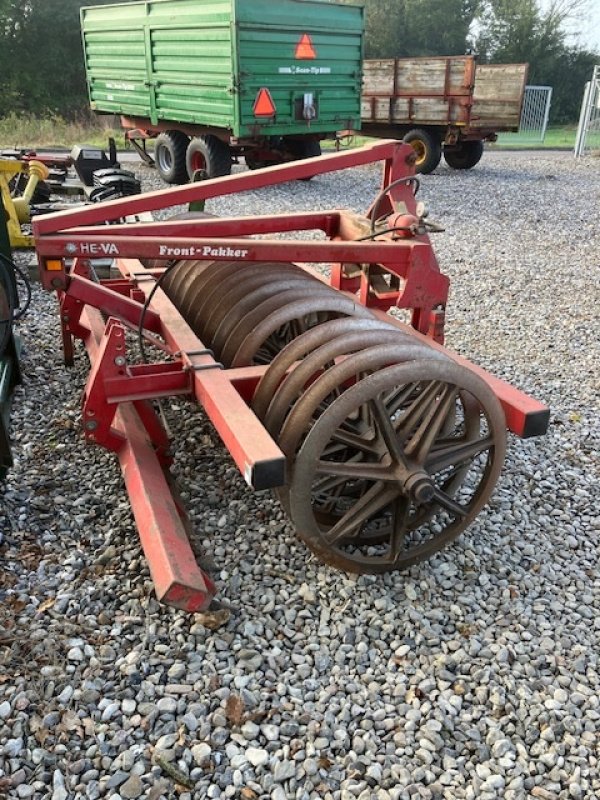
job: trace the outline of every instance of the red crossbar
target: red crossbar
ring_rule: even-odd
[[[146,212],[164,209],[173,206],[257,189],[288,181],[293,181],[352,167],[388,160],[396,162],[398,175],[407,173],[407,159],[414,163],[414,154],[411,147],[393,141],[383,141],[345,152],[337,153],[241,173],[231,176],[225,176],[187,185],[159,190],[141,195],[110,201],[81,208],[72,211],[68,210],[33,218],[32,227],[35,238],[77,226],[99,224]]]

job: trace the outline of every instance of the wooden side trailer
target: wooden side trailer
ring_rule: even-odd
[[[417,171],[428,173],[436,168],[443,154],[449,166],[456,169],[470,169],[478,163],[483,153],[483,141],[495,141],[498,131],[514,131],[518,129],[527,75],[527,64],[478,65],[474,56],[463,55],[447,57],[365,60],[363,67],[363,91],[361,107],[362,129],[365,134],[385,138],[407,138],[417,153]]]

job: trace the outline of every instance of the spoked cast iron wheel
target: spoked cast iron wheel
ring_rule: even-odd
[[[385,368],[358,381],[334,401],[315,422],[295,457],[288,497],[291,519],[303,540],[327,564],[353,572],[376,573],[405,568],[433,554],[456,538],[475,518],[491,494],[500,473],[506,449],[505,419],[500,404],[485,383],[471,372],[450,362],[417,361]]]

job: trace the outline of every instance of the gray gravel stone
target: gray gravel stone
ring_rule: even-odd
[[[128,780],[119,787],[119,795],[123,798],[130,800],[140,797],[144,790],[143,784],[141,778],[135,775],[131,775]]]
[[[212,752],[212,748],[207,743],[201,743],[194,746],[191,751],[195,762],[199,766],[204,766],[209,763]]]
[[[249,747],[245,752],[246,759],[255,767],[259,767],[267,763],[269,759],[269,755],[267,751],[263,749],[259,748]]]

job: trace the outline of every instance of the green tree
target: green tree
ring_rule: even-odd
[[[405,0],[406,32],[400,45],[402,53],[408,56],[459,55],[465,53],[468,46],[470,28],[477,14],[480,5],[479,0]]]
[[[469,30],[479,8],[479,0],[366,0],[366,55],[370,58],[382,58],[435,55],[454,55],[464,53],[468,45]]]
[[[84,5],[101,4],[109,0],[94,3],[81,0],[29,0],[23,3],[16,0],[0,0],[0,27],[3,31],[3,45],[0,52],[0,66],[3,78],[3,90],[0,96],[0,112],[57,113],[68,117],[81,114],[87,107],[85,78],[79,19],[79,8]]]
[[[585,83],[598,56],[568,43],[567,24],[584,10],[587,4],[586,0],[556,0],[542,7],[538,0],[484,0],[477,24],[476,49],[482,61],[501,63],[529,63],[528,83],[553,86],[553,97],[551,111],[551,122],[561,123],[574,121],[577,117]]]

